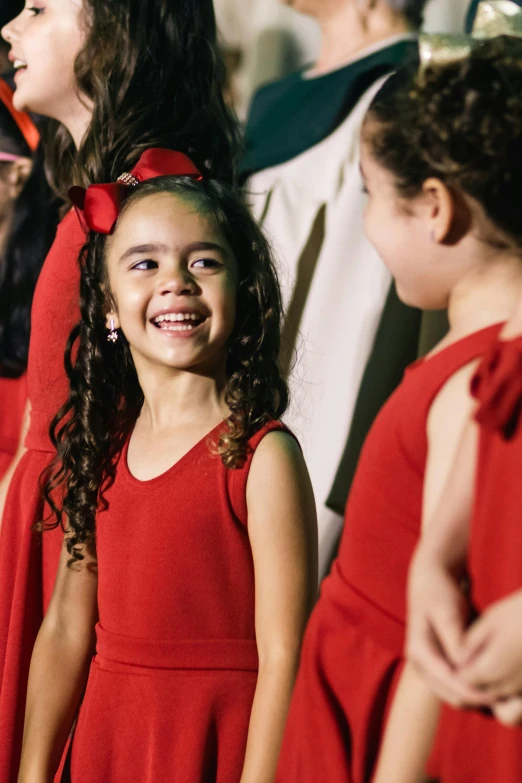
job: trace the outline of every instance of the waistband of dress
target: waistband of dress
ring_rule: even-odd
[[[153,640],[130,637],[107,631],[98,623],[96,627],[97,642],[96,649],[96,660],[103,665],[104,662],[156,669],[189,670],[234,670],[258,672],[258,655],[256,641],[244,639],[176,640]]]

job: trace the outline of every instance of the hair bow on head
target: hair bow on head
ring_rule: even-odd
[[[196,180],[202,180],[203,176],[196,166],[184,153],[160,148],[151,148],[143,153],[135,167],[129,172],[124,173],[113,183],[91,185],[87,189],[77,186],[71,187],[68,192],[81,224],[89,230],[104,234],[111,234],[123,203],[134,187],[151,178],[168,175],[189,177]]]
[[[419,40],[420,72],[423,73],[428,67],[446,65],[462,60],[469,56],[477,44],[481,41],[503,35],[522,38],[522,10],[513,0],[485,0],[478,5],[477,12],[471,35],[451,35],[429,34],[421,35]]]

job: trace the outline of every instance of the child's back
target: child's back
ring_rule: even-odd
[[[427,430],[428,415],[435,398],[453,375],[485,353],[501,326],[491,326],[457,341],[409,367],[401,385],[381,411],[365,443],[346,511],[344,532],[339,555],[323,585],[320,601],[313,613],[304,641],[301,666],[292,703],[279,769],[279,780],[318,781],[362,783],[368,779],[375,762],[385,718],[399,673],[403,653],[406,610],[406,581],[409,563],[420,534],[424,482],[428,449]]]

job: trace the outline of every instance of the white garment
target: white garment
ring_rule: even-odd
[[[363,227],[364,196],[359,168],[358,148],[360,127],[369,103],[382,84],[383,78],[369,89],[339,128],[322,142],[292,160],[253,175],[248,184],[254,214],[261,222],[279,260],[285,305],[290,301],[296,280],[300,258],[318,213],[325,207],[325,233],[300,324],[297,361],[290,377],[291,403],[285,420],[301,442],[313,485],[318,510],[320,575],[324,576],[342,526],[342,518],[325,506],[345,446],[362,377],[371,351],[383,308],[391,283],[391,276],[365,237]]]

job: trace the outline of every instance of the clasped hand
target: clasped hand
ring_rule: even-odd
[[[439,558],[419,545],[410,570],[408,596],[408,622],[406,648],[407,657],[439,698],[455,707],[464,708],[489,707],[498,720],[507,725],[518,725],[522,723],[522,590],[512,594],[490,606],[479,618],[470,623],[470,606],[460,586],[460,575],[451,572]]]

